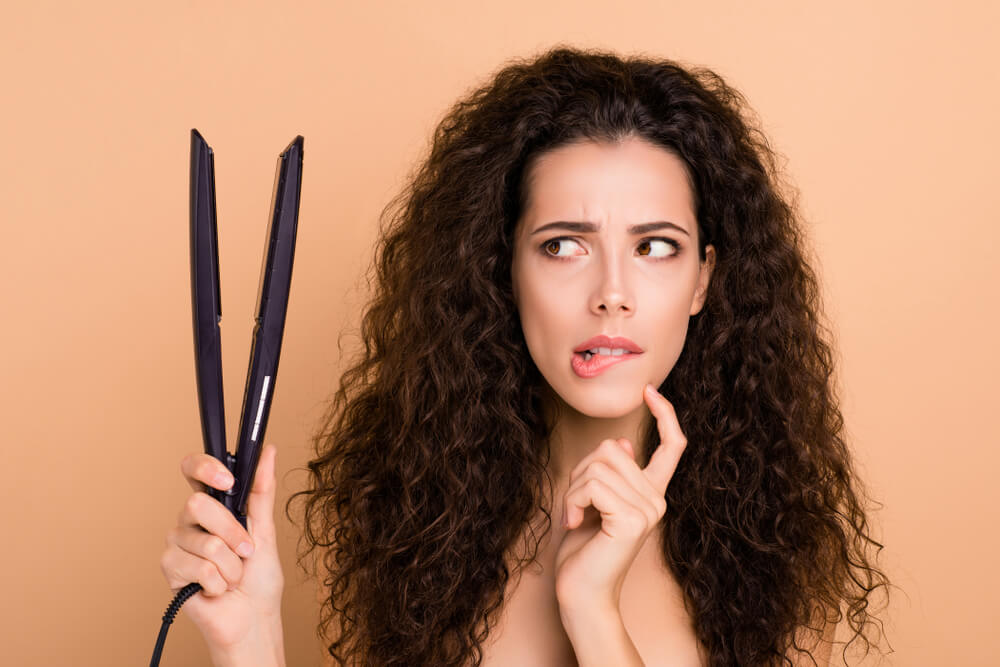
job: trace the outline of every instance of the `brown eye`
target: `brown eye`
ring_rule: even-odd
[[[666,258],[677,254],[679,250],[679,243],[678,243],[672,239],[664,238],[655,238],[641,241],[639,244],[640,249],[639,254],[643,256],[647,256],[651,253],[651,244],[657,242],[659,242],[666,246],[670,246],[671,250],[665,254],[653,255],[657,258]],[[645,252],[641,250],[643,248],[650,248],[650,249]]]
[[[559,254],[565,244],[570,243],[577,243],[573,239],[565,238],[554,238],[545,242],[540,245],[540,250],[546,257],[563,260],[568,260],[573,255],[563,254]]]

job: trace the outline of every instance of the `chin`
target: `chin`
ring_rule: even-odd
[[[580,406],[577,410],[582,414],[595,419],[617,419],[626,417],[638,408],[640,404],[617,407],[606,404],[602,404],[591,408],[588,406]]]
[[[627,388],[619,384],[603,386],[582,387],[573,387],[564,392],[556,391],[560,401],[576,412],[591,418],[610,419],[622,418],[632,413],[644,405],[641,391],[644,383],[629,383]]]

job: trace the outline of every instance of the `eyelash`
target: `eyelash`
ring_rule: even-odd
[[[539,250],[544,257],[559,261],[564,261],[572,259],[572,257],[563,257],[551,254],[546,251],[546,247],[550,244],[561,241],[569,241],[578,242],[570,237],[556,237],[547,240],[539,246]],[[674,248],[674,252],[670,255],[663,257],[653,258],[657,261],[662,261],[670,259],[678,255],[681,249],[681,245],[673,239],[665,237],[649,237],[641,240],[640,244],[652,241],[663,241]]]

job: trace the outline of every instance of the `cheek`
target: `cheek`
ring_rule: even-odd
[[[656,314],[644,324],[648,327],[647,331],[651,334],[651,339],[656,341],[658,350],[656,356],[658,366],[663,366],[665,370],[673,367],[680,355],[684,345],[690,320],[690,299],[681,293],[662,293],[652,311]]]
[[[573,338],[578,335],[582,313],[579,309],[579,294],[574,298],[568,285],[549,279],[542,280],[538,275],[526,275],[522,273],[519,277],[519,286],[517,294],[520,323],[530,357],[539,370],[547,377],[552,373],[558,373],[560,368],[568,367],[572,346],[577,342]]]
[[[526,339],[533,354],[544,353],[546,349],[561,346],[567,342],[561,339],[573,331],[573,322],[579,320],[579,313],[572,312],[571,301],[568,295],[564,295],[556,288],[550,286],[545,289],[525,289],[520,292],[519,311],[522,326]]]

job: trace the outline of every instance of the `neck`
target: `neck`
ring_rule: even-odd
[[[552,428],[549,445],[551,454],[548,467],[551,477],[557,485],[568,486],[569,477],[577,464],[596,449],[604,439],[626,438],[632,443],[637,459],[641,459],[644,435],[652,419],[652,415],[644,401],[630,413],[612,418],[594,418],[578,411],[553,393],[548,400],[546,409]]]

